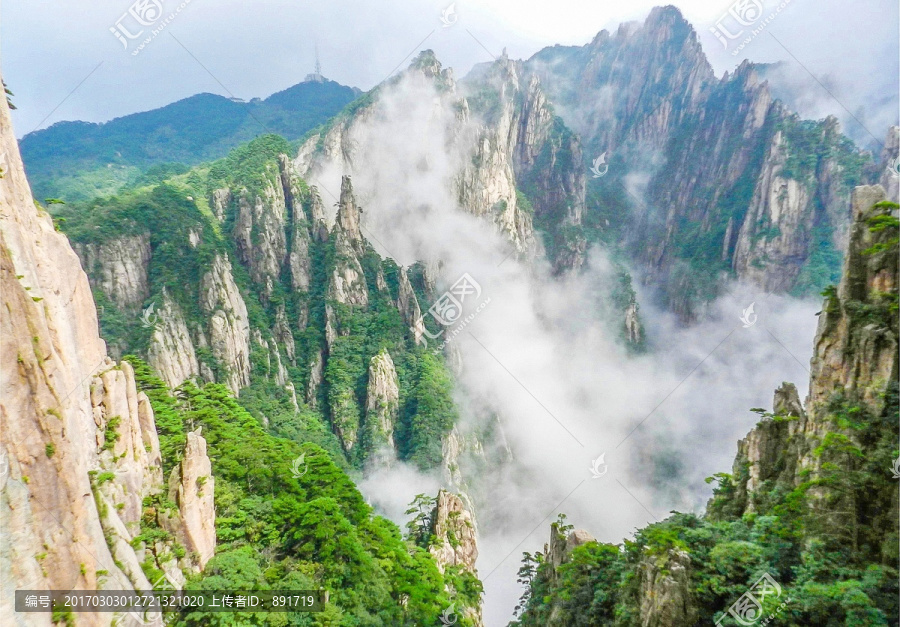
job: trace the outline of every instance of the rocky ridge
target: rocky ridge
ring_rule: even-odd
[[[642,281],[660,287],[663,299],[685,322],[698,318],[722,277],[732,276],[773,292],[819,291],[824,267],[836,273],[851,219],[847,210],[852,189],[862,183],[875,182],[896,155],[897,129],[890,130],[878,169],[870,154],[859,150],[842,134],[833,116],[820,122],[802,121],[773,96],[754,65],[745,61],[735,71],[716,78],[693,29],[675,7],[654,7],[643,24],[624,24],[614,33],[603,31],[587,46],[545,48],[526,63],[527,70],[537,75],[565,123],[579,134],[589,157],[604,156],[609,164],[609,176],[590,179],[589,189],[599,197],[586,210],[615,222],[598,225],[614,235],[644,267]]]

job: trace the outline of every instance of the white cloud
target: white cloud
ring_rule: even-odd
[[[545,262],[530,268],[506,257],[507,245],[488,223],[461,212],[449,185],[467,152],[447,149],[445,128],[454,127],[454,114],[423,81],[407,81],[385,94],[385,101],[353,137],[352,166],[332,162],[312,178],[337,193],[340,174],[351,173],[370,240],[406,265],[418,259],[441,260],[447,284],[465,272],[477,279],[490,303],[453,342],[463,358],[458,390],[464,410],[463,430],[483,428],[498,414],[515,461],[500,464],[496,445],[485,443],[494,464],[489,472],[466,474],[477,509],[481,556],[478,564],[482,577],[497,569],[486,581],[485,613],[488,625],[504,624],[519,594],[515,575],[522,550],[541,550],[557,510],[567,512],[572,522],[608,542],[616,542],[673,508],[699,511],[710,492],[702,478],[731,468],[737,438],[743,437],[758,418],[748,408],[771,405],[772,392],[784,380],[794,381],[804,394],[818,303],[761,294],[738,284],[711,306],[709,319],[685,330],[672,316],[644,304],[642,313],[652,348],[646,355],[629,355],[617,337],[621,320],[606,320],[601,302],[617,280],[613,266],[601,250],[592,250],[587,271],[581,276],[552,280]],[[408,467],[397,472],[378,475],[397,501],[410,501],[427,479],[412,480]],[[602,479],[591,479],[591,461],[604,452],[609,471]],[[745,329],[738,318],[752,301],[759,320]],[[386,490],[369,480],[362,490],[377,499]],[[628,432],[647,419],[629,438]]]

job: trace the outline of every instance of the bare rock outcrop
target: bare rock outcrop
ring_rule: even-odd
[[[305,397],[306,402],[312,409],[316,409],[318,405],[318,399],[319,389],[322,383],[324,374],[324,355],[322,350],[316,352],[309,366],[309,377]]]
[[[737,276],[748,280],[767,290],[775,290],[786,284],[790,285],[800,270],[800,264],[784,263],[791,259],[805,259],[810,242],[807,234],[812,232],[814,215],[808,209],[813,197],[811,189],[802,181],[785,174],[785,163],[789,155],[783,133],[778,131],[773,138],[753,195],[747,215],[739,231],[732,264]]]
[[[521,252],[535,246],[531,216],[518,206],[513,158],[509,148],[510,126],[481,125],[470,118],[466,99],[457,94],[455,81],[450,70],[442,68],[431,50],[425,50],[415,58],[400,79],[412,89],[400,97],[410,98],[409,106],[393,102],[387,106],[379,95],[370,103],[358,108],[352,115],[340,118],[325,131],[311,136],[300,148],[294,163],[298,171],[314,180],[317,174],[335,167],[342,172],[354,173],[367,166],[368,159],[379,159],[384,146],[371,142],[373,125],[384,121],[384,117],[415,110],[423,97],[434,98],[435,108],[426,114],[431,118],[426,123],[435,131],[434,140],[446,143],[447,153],[461,157],[443,191],[451,193],[462,210],[490,221]],[[347,220],[344,226],[351,244],[355,245],[355,221]],[[312,210],[313,236],[322,231],[317,216]],[[428,157],[424,156],[418,167],[428,172]],[[407,120],[392,119],[399,125]],[[345,206],[343,190],[341,206]]]
[[[681,627],[695,624],[698,617],[698,611],[692,596],[692,586],[690,578],[690,557],[687,552],[679,549],[670,549],[660,552],[645,552],[640,565],[640,615],[641,627]]]
[[[365,242],[361,230],[361,211],[354,196],[350,176],[342,176],[340,197],[336,219],[336,224],[340,226],[341,230],[357,255],[362,255],[365,251]]]
[[[76,244],[75,248],[94,290],[100,289],[121,311],[135,315],[149,296],[149,287],[147,273],[151,256],[150,242],[147,234],[118,237],[101,243]]]
[[[311,204],[312,193],[306,189],[306,185],[299,173],[296,166],[287,156],[282,154],[279,158],[280,177],[286,209],[290,223],[290,236],[288,258],[291,280],[293,289],[305,292],[309,290],[311,278],[311,262],[309,251],[311,240],[310,228],[311,224],[303,205],[304,198]]]
[[[376,466],[389,465],[396,457],[395,445],[393,434],[399,411],[399,382],[393,361],[387,350],[383,350],[370,360],[368,378],[365,419],[367,439],[367,448],[370,452],[370,463]]]
[[[328,238],[328,221],[327,214],[318,189],[316,186],[311,186],[309,197],[309,212],[311,233],[313,238],[320,242],[325,242]]]
[[[734,466],[736,501],[744,511],[754,511],[754,495],[769,481],[795,486],[816,477],[828,459],[815,451],[829,433],[840,432],[851,440],[857,436],[851,430],[845,432],[830,419],[829,404],[836,393],[846,401],[859,404],[873,416],[882,415],[886,402],[885,393],[898,376],[898,320],[889,307],[895,302],[898,286],[898,263],[894,229],[877,227],[896,218],[896,210],[876,205],[886,198],[882,186],[860,186],[854,191],[852,206],[854,220],[849,233],[849,244],[840,285],[826,297],[819,320],[811,363],[810,391],[804,408],[794,385],[785,382],[774,394],[774,416],[766,416],[739,444]],[[824,490],[816,488],[812,493],[821,494]]]
[[[900,126],[892,126],[889,130],[880,156],[881,162],[881,174],[879,182],[886,192],[887,199],[893,202],[900,202]]]
[[[443,572],[449,566],[458,567],[475,574],[475,565],[478,556],[477,539],[477,532],[474,515],[463,496],[440,490],[437,497],[436,507],[432,520],[432,532],[438,541],[428,549],[434,558],[440,571]]]
[[[335,261],[328,288],[328,298],[346,305],[363,306],[368,305],[369,297],[366,279],[359,258],[363,246],[359,229],[359,211],[354,199],[349,177],[343,177],[342,182],[341,201],[338,217],[332,230],[335,246]]]
[[[413,288],[409,280],[406,268],[401,267],[399,273],[397,307],[403,318],[405,323],[408,325],[414,340],[417,344],[421,341],[425,331],[424,321],[422,317],[421,310]]]
[[[284,191],[280,174],[272,181],[268,181],[261,193],[254,195],[243,189],[238,196],[235,222],[232,234],[235,242],[237,255],[241,262],[248,267],[253,280],[263,287],[263,293],[265,297],[271,296],[271,288],[278,280],[281,270],[287,258],[287,242],[286,237],[287,211]]]
[[[228,209],[233,199],[233,196],[229,188],[220,188],[213,191],[211,195],[213,213],[219,222],[224,221]]]
[[[545,556],[547,563],[552,566],[554,572],[560,566],[568,561],[573,550],[579,546],[596,540],[590,533],[582,529],[576,529],[569,532],[568,535],[564,535],[558,531],[556,525],[551,525],[551,539],[545,547]]]
[[[197,377],[200,373],[200,367],[196,354],[194,345],[181,308],[167,293],[164,288],[162,295],[162,304],[154,310],[147,322],[154,325],[147,357],[148,363],[166,384],[173,389],[188,379]]]
[[[854,220],[850,236],[851,242],[845,258],[842,279],[836,295],[827,299],[819,319],[811,368],[811,380],[808,409],[812,410],[826,402],[835,389],[839,387],[858,398],[877,414],[883,403],[882,397],[886,384],[898,378],[897,361],[898,342],[896,316],[879,321],[874,319],[868,324],[859,324],[860,307],[886,307],[891,297],[896,298],[898,287],[898,263],[896,247],[892,249],[889,241],[892,236],[889,229],[874,230],[872,221],[891,214],[890,209],[873,207],[886,198],[882,186],[861,186],[854,191],[852,206]]]
[[[639,345],[643,339],[643,329],[638,312],[638,305],[636,299],[632,299],[625,311],[624,323],[627,341],[633,345]]]
[[[169,481],[169,498],[178,505],[181,518],[179,529],[186,548],[194,554],[201,570],[214,554],[216,542],[214,496],[214,481],[211,470],[211,463],[206,450],[206,442],[199,429],[188,433],[182,461],[173,469]]]
[[[210,316],[208,326],[208,342],[213,355],[227,370],[224,381],[236,394],[250,383],[250,332],[247,308],[233,277],[230,263],[225,255],[217,255],[210,269],[202,278],[200,284],[200,304],[203,311]]]
[[[804,417],[805,413],[796,387],[793,383],[783,382],[781,386],[775,390],[773,402],[773,412],[775,415],[789,417]]]
[[[25,177],[5,97],[0,100],[0,154],[6,155],[0,186],[0,290],[4,296],[0,314],[0,508],[0,616],[13,616],[14,589],[146,589],[150,585],[141,571],[135,551],[127,542],[108,544],[104,534],[109,524],[119,526],[131,540],[126,524],[135,515],[134,503],[100,512],[89,472],[108,472],[138,493],[152,489],[158,478],[151,466],[158,455],[152,413],[137,392],[128,366],[116,370],[99,335],[97,316],[86,274],[65,236],[55,231],[49,215],[36,206]],[[109,411],[119,412],[117,447],[138,455],[112,464],[103,454],[106,439],[97,419],[109,426]],[[79,624],[108,626],[116,616],[112,613],[79,613]],[[49,624],[48,614],[19,617],[20,624]]]

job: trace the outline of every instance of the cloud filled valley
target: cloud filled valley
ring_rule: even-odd
[[[387,78],[365,93],[315,74],[263,101],[205,94],[99,125],[68,121],[15,139],[10,89],[0,109],[0,257],[3,285],[0,475],[2,525],[0,616],[24,625],[47,624],[49,613],[24,608],[24,590],[79,590],[100,599],[111,590],[189,593],[305,591],[314,611],[149,611],[53,611],[66,625],[451,625],[470,627],[748,625],[777,619],[791,625],[887,625],[898,619],[897,489],[898,394],[897,253],[900,130],[886,95],[873,104],[876,136],[851,130],[788,68],[748,61],[718,74],[696,26],[670,5],[577,45],[552,45],[521,61],[504,52],[461,76],[422,44]]]

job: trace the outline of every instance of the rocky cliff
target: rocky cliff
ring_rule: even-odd
[[[495,133],[499,152],[512,166],[517,200],[534,219],[545,235],[545,247],[557,271],[578,269],[584,261],[586,242],[580,231],[585,202],[585,170],[580,141],[555,113],[537,75],[527,72],[523,62],[510,60],[505,52],[495,63],[478,69],[465,79],[464,85],[470,94],[467,100],[473,114]],[[475,162],[483,157],[476,155]]]
[[[145,235],[123,237],[104,244],[85,244],[74,247],[91,282],[92,291],[101,291],[121,309],[135,315],[149,295],[147,271],[151,254],[149,238]]]
[[[1,615],[22,625],[50,624],[49,616],[40,614],[13,615],[14,589],[150,589],[155,582],[148,581],[141,567],[147,547],[137,540],[144,511],[143,499],[161,491],[163,482],[154,414],[146,395],[137,392],[133,370],[127,362],[116,364],[106,354],[106,347],[98,332],[97,313],[86,274],[65,236],[57,232],[49,215],[33,199],[23,170],[5,98],[0,103],[0,143],[7,165],[0,180],[0,274],[4,305],[0,320],[3,338],[0,354],[0,455],[2,459],[0,512],[3,524]],[[97,285],[124,308],[134,309],[146,291],[146,275],[140,270],[148,252],[139,238],[105,249],[85,249],[83,253],[101,268]],[[78,614],[78,625],[107,625],[122,618],[113,613]],[[171,547],[159,547],[161,553],[170,553]]]
[[[462,574],[473,577],[477,575],[475,564],[478,558],[477,537],[477,530],[474,516],[465,496],[451,493],[441,489],[438,493],[432,518],[432,533],[436,541],[430,546],[429,550],[441,572],[453,571],[457,575]],[[475,627],[483,627],[479,601],[473,605],[459,604],[458,608],[464,616],[470,619]]]
[[[187,434],[187,439],[182,459],[174,468],[169,479],[169,499],[178,505],[181,523],[177,525],[176,532],[179,538],[183,539],[185,548],[194,553],[197,565],[202,569],[214,554],[216,542],[214,496],[215,483],[212,474],[211,463],[206,450],[206,442],[198,429]]]
[[[366,400],[366,411],[364,421],[366,430],[367,448],[370,452],[370,462],[376,466],[390,465],[396,458],[396,444],[393,436],[399,413],[399,384],[394,364],[388,351],[384,350],[371,359],[369,367]]]
[[[565,535],[554,524],[549,545],[538,559],[527,554],[520,575],[528,585],[517,625],[632,624],[672,627],[702,623],[737,624],[778,618],[788,606],[793,624],[893,624],[900,616],[900,607],[893,601],[897,593],[898,496],[895,482],[898,402],[898,239],[900,232],[897,203],[885,202],[885,190],[878,185],[857,187],[853,192],[847,252],[840,285],[826,290],[811,361],[810,394],[804,406],[794,385],[786,382],[776,390],[772,411],[756,410],[763,418],[739,444],[732,474],[719,473],[708,480],[719,484],[703,516],[676,513],[635,533],[635,538],[619,546],[600,544],[577,532]],[[746,594],[758,588],[765,575],[772,597],[761,603]],[[855,596],[852,602],[840,592],[853,589]]]
[[[726,276],[749,281],[768,291],[814,293],[835,279],[847,240],[849,196],[855,184],[875,181],[881,174],[869,153],[859,150],[841,133],[834,117],[817,122],[801,120],[773,97],[755,65],[745,61],[735,71],[716,78],[695,33],[674,6],[654,8],[643,24],[623,24],[614,34],[603,30],[584,48],[556,46],[537,53],[525,66],[539,77],[563,121],[581,136],[589,161],[602,156],[609,167],[588,179],[589,198],[585,219],[606,241],[620,241],[643,268],[641,280],[657,287],[666,303],[686,321],[698,317],[705,302],[718,294],[717,283]],[[897,155],[891,135],[885,145],[886,155]]]
[[[313,136],[301,147],[295,162],[299,172],[311,179],[335,166],[342,172],[364,174],[370,170],[369,159],[377,159],[382,147],[372,143],[380,124],[400,123],[391,117],[401,110],[408,114],[420,110],[423,98],[435,99],[436,114],[427,129],[435,135],[427,140],[446,142],[446,152],[458,158],[448,179],[441,182],[463,210],[491,221],[520,252],[533,247],[533,231],[531,215],[518,203],[513,153],[518,127],[507,111],[499,124],[488,124],[472,117],[469,99],[458,87],[451,71],[443,68],[432,52],[427,50],[417,56],[400,78],[376,90],[350,112],[336,118],[328,128]],[[428,155],[423,155],[418,169],[427,168]]]
[[[793,385],[785,384],[775,392],[772,418],[765,420],[739,443],[734,476],[743,478],[736,486],[747,509],[754,509],[754,496],[765,486],[775,482],[797,485],[821,473],[823,463],[834,463],[821,455],[821,446],[836,433],[856,441],[860,435],[834,421],[835,403],[853,403],[874,417],[882,416],[898,376],[898,327],[896,315],[898,280],[896,229],[891,223],[897,216],[896,205],[885,204],[885,190],[880,186],[863,186],[854,190],[852,206],[853,221],[840,286],[829,291],[820,314],[811,363],[809,396],[804,409]]]

